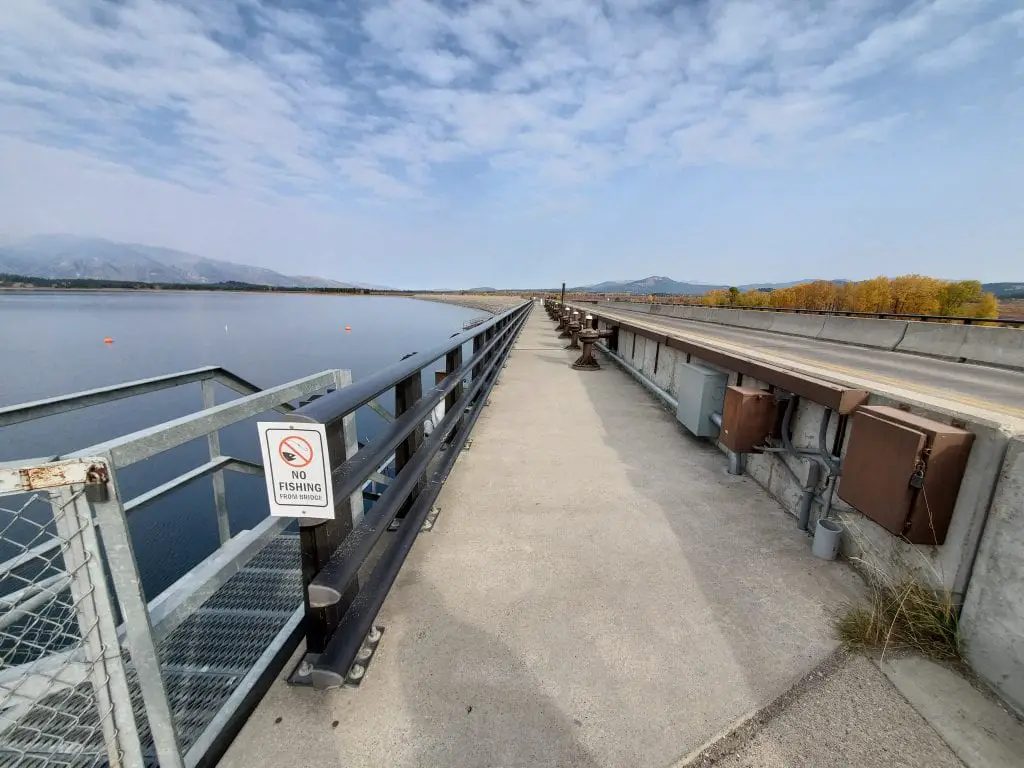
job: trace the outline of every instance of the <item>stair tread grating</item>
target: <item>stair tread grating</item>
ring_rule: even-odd
[[[235,610],[283,612],[291,613],[302,601],[302,586],[301,575],[297,568],[289,572],[274,570],[265,570],[245,567],[234,575],[224,587],[208,599],[201,607],[205,610]]]

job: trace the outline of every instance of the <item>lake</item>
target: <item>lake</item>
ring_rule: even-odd
[[[259,386],[269,387],[327,369],[347,368],[357,380],[395,362],[407,354],[438,345],[482,312],[461,307],[409,299],[326,295],[177,292],[0,292],[0,406],[210,365],[219,365]],[[202,403],[200,385],[194,384],[1,429],[0,461],[63,454],[198,410]],[[204,478],[133,514],[130,524],[146,592],[150,599],[218,547],[210,478]],[[129,498],[208,460],[205,437],[117,473],[123,498]],[[253,526],[268,514],[263,478],[227,472],[226,483],[233,532]],[[252,461],[260,461],[254,420],[221,430],[221,452]],[[357,417],[360,441],[370,441],[384,424],[380,417],[364,408]],[[218,386],[218,403],[237,396]],[[11,556],[6,547],[0,547],[0,559]],[[390,409],[393,400],[381,398]]]

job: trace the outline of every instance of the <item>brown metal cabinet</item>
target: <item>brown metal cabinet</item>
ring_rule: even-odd
[[[839,497],[890,532],[916,544],[942,544],[945,539],[974,438],[972,432],[893,408],[882,406],[864,406],[854,413],[838,491]]]
[[[757,388],[738,386],[729,386],[726,390],[722,421],[722,427],[719,437],[720,442],[732,451],[740,453],[748,452],[757,446],[763,445],[772,432],[776,421],[777,406],[774,394],[768,391]]]

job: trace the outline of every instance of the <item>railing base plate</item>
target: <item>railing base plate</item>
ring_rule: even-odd
[[[346,677],[343,687],[358,688],[368,672],[369,666],[382,639],[385,629],[384,625],[374,625],[364,640]],[[313,687],[313,670],[321,654],[306,652],[286,680],[290,685],[306,687]]]

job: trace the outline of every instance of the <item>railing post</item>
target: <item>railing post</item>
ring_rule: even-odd
[[[484,333],[482,332],[473,337],[472,351],[474,358],[483,347],[484,347],[485,343]],[[483,360],[474,366],[472,372],[472,377],[474,381],[480,376],[484,366]]]
[[[463,364],[462,346],[460,346],[446,354],[445,363],[445,370],[448,375],[453,375]],[[459,382],[456,386],[445,398],[445,413],[449,413],[455,406],[462,394],[463,390],[462,382]],[[461,419],[456,424],[455,429],[456,431],[461,423]]]
[[[115,623],[116,613],[107,585],[98,539],[92,521],[92,512],[87,501],[82,496],[84,491],[80,485],[76,491],[73,487],[63,487],[51,493],[50,498],[57,535],[63,540],[62,551],[65,572],[70,576],[70,588],[85,657],[90,673],[90,681],[110,764],[114,768],[142,765],[142,748],[132,709],[125,665],[121,656]]]
[[[348,505],[335,500],[336,510],[343,509],[349,513],[338,515],[332,520],[299,518],[299,526],[305,624],[306,648],[304,657],[290,678],[291,683],[310,684],[313,665],[333,635],[343,615],[359,592],[359,578],[354,578],[340,601],[333,605],[321,608],[310,606],[308,586],[329,561],[337,548],[363,517],[362,493],[358,490],[349,496]],[[332,471],[358,452],[358,444],[355,413],[342,417],[341,428],[327,431],[327,449]],[[335,387],[339,390],[352,383],[351,371],[346,370],[334,370]]]
[[[183,768],[184,764],[179,741],[161,669],[146,599],[142,589],[141,580],[123,507],[120,500],[113,463],[108,454],[106,461],[110,474],[107,484],[108,500],[92,503],[101,531],[111,577],[121,606],[128,645],[137,676],[160,768]]]
[[[340,455],[346,460],[351,458],[359,451],[356,417],[355,413],[351,413],[342,418],[342,429]],[[350,495],[350,506],[353,526],[358,525],[363,516],[363,502],[361,490]],[[335,388],[339,390],[352,384],[352,375],[350,370],[334,370]]]
[[[415,404],[422,396],[422,371],[417,371],[395,384],[395,415],[396,419]],[[422,425],[418,425],[416,429],[397,448],[395,454],[395,466],[397,476],[423,442],[424,432]],[[419,483],[405,502],[396,517],[400,519],[404,518],[419,492]]]
[[[216,470],[212,476],[212,482],[220,545],[222,546],[231,538],[229,514],[226,499],[226,490],[223,470]],[[203,410],[213,408],[216,404],[213,379],[206,379],[202,381]],[[210,461],[216,460],[221,455],[219,439],[219,430],[214,429],[207,436]]]

